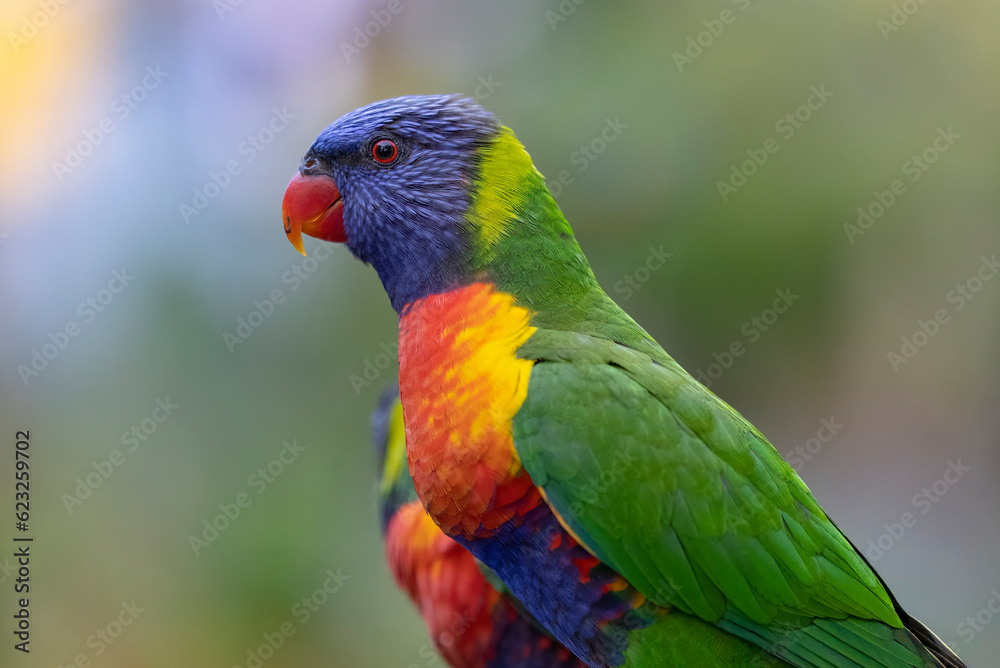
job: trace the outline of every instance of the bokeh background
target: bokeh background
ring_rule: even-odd
[[[284,186],[316,134],[339,116],[365,103],[405,93],[460,92],[476,97],[518,133],[547,178],[568,174],[557,196],[605,288],[689,370],[713,374],[712,389],[756,423],[784,454],[802,447],[801,474],[846,533],[870,556],[901,602],[970,661],[991,666],[1000,650],[1000,623],[989,610],[1000,585],[1000,410],[1000,283],[987,261],[1000,252],[998,41],[1000,6],[990,0],[949,3],[879,0],[830,3],[749,0],[676,3],[545,0],[540,3],[382,1],[356,3],[246,0],[6,0],[0,9],[0,481],[0,608],[4,622],[0,666],[64,666],[82,656],[96,666],[247,666],[250,653],[288,621],[295,630],[263,665],[425,667],[436,663],[419,618],[385,571],[375,511],[368,413],[394,373],[383,352],[395,341],[395,319],[374,272],[337,247],[306,264],[283,237],[279,212]],[[29,428],[32,446],[32,641],[30,657],[11,650],[14,431]],[[243,492],[252,502],[213,540],[196,551],[190,541]],[[903,365],[889,360],[940,308],[948,318]],[[905,190],[867,229],[844,228],[877,202],[898,178]],[[340,588],[304,620],[299,601],[323,586],[331,571]],[[273,464],[288,440],[302,451],[262,488],[257,470]],[[100,639],[132,602],[143,610],[109,644]],[[778,147],[760,167],[743,166],[771,137]],[[718,182],[732,181],[734,168],[752,174],[724,199]],[[779,289],[795,296],[785,314],[768,314]],[[248,316],[258,325],[243,342],[225,341]],[[282,298],[265,319],[250,315],[259,305],[277,290]],[[69,498],[88,477],[100,484],[78,504]],[[146,433],[133,451],[121,439],[133,426]],[[804,109],[813,88],[830,93],[817,109]],[[123,453],[109,476],[97,476],[115,449]],[[620,125],[611,142],[597,141],[609,121]],[[159,423],[156,400],[178,406]],[[906,512],[916,519],[902,534],[894,526]],[[960,284],[972,295],[958,309]],[[648,264],[653,249],[670,257]],[[735,341],[744,354],[725,357]]]

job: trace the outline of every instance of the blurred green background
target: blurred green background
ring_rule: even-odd
[[[904,606],[970,661],[989,666],[1000,651],[1000,624],[987,609],[1000,585],[1000,457],[1000,285],[989,262],[1000,250],[998,42],[1000,7],[994,2],[634,2],[461,3],[408,0],[351,3],[218,0],[49,2],[9,0],[2,5],[0,137],[0,483],[0,601],[3,666],[64,666],[81,654],[95,666],[246,666],[251,653],[288,622],[293,630],[264,666],[425,666],[434,664],[420,619],[385,571],[376,517],[368,413],[393,374],[382,351],[396,339],[394,317],[375,274],[337,246],[305,263],[286,240],[279,221],[282,190],[317,133],[342,114],[376,99],[411,93],[460,92],[476,96],[518,134],[550,182],[565,172],[558,199],[605,288],[691,372],[712,375],[712,388],[760,427],[782,453],[798,453],[800,473],[835,520],[871,559]],[[29,428],[32,442],[32,653],[11,650],[14,431]],[[331,571],[340,588],[306,617],[301,600],[322,588]],[[204,523],[235,507],[241,512],[209,543]],[[861,234],[844,227],[891,198],[893,202]],[[794,296],[785,314],[769,313],[779,290]],[[242,317],[257,325],[243,342],[230,344]],[[302,450],[275,466],[286,440]],[[947,321],[936,328],[926,323],[941,308]],[[899,535],[904,512],[916,520]]]

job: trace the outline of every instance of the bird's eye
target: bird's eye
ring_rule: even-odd
[[[312,169],[318,166],[317,160],[314,158],[310,158],[303,163],[303,167],[307,169]]]
[[[381,139],[373,144],[372,149],[372,155],[375,161],[381,164],[390,164],[395,161],[398,156],[398,149],[396,143],[389,139]]]

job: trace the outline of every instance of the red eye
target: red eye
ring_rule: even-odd
[[[396,160],[398,153],[397,145],[394,141],[387,139],[376,141],[372,148],[372,154],[375,161],[381,164],[389,164]]]

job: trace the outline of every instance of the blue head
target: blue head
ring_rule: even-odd
[[[416,299],[460,284],[469,272],[465,261],[471,237],[465,215],[469,208],[481,150],[495,138],[501,128],[495,117],[470,99],[453,96],[407,96],[377,102],[351,112],[324,129],[307,152],[286,193],[284,211],[286,232],[301,251],[300,231],[319,238],[344,242],[353,254],[376,269],[396,311]]]

